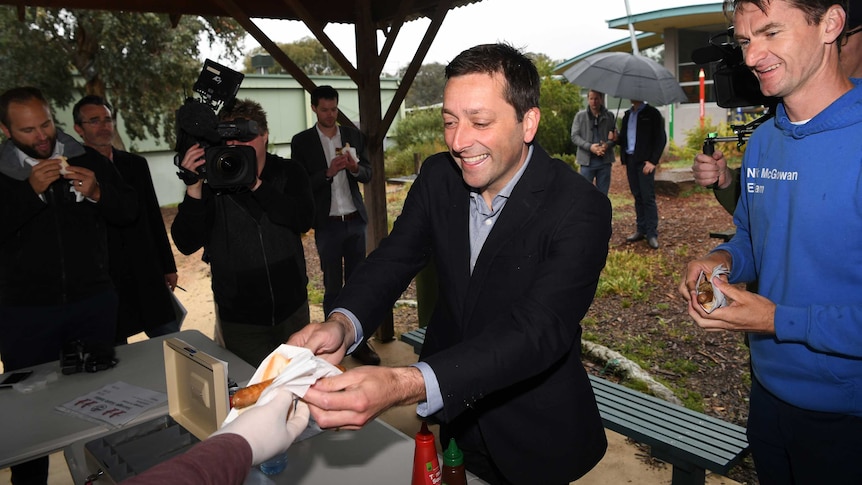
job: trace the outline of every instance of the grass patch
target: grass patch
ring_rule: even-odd
[[[641,301],[645,301],[649,296],[648,284],[652,281],[652,272],[655,268],[660,267],[663,260],[660,255],[644,255],[638,254],[631,250],[610,250],[606,265],[600,276],[596,298],[600,298],[610,295],[618,295]]]
[[[609,199],[612,205],[612,217],[615,221],[623,217],[624,209],[632,208],[634,204],[633,199],[631,195],[617,194],[611,193],[609,195]]]

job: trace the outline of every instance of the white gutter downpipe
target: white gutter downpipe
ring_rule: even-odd
[[[632,49],[633,54],[638,55],[640,54],[633,25],[631,21],[631,14],[629,4],[629,0],[624,0],[628,22],[628,25],[630,34]]]

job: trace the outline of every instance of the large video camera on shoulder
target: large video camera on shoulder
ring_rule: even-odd
[[[704,142],[704,152],[711,154],[716,142],[729,142],[736,141],[739,148],[745,143],[755,128],[774,115],[774,111],[779,99],[763,95],[758,80],[751,70],[745,65],[742,50],[733,40],[733,25],[724,32],[711,37],[707,46],[692,51],[692,61],[700,66],[718,62],[713,76],[716,105],[725,108],[734,108],[760,106],[765,108],[763,114],[749,123],[730,126],[736,137],[719,137],[711,133]]]
[[[231,110],[244,75],[207,59],[199,76],[193,87],[200,99],[189,97],[176,113],[177,134],[175,164],[179,168],[178,177],[189,186],[202,179],[213,189],[230,192],[248,187],[255,182],[257,175],[256,153],[254,147],[224,144],[229,140],[250,141],[260,134],[256,121],[241,118],[220,122],[217,115],[220,107],[225,110]],[[181,167],[182,156],[196,143],[205,149],[205,163],[198,168],[198,174]]]

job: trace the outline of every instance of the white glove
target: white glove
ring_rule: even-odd
[[[235,419],[220,429],[214,432],[212,436],[227,433],[231,433],[239,435],[249,443],[253,453],[253,465],[256,465],[286,450],[293,442],[307,427],[309,419],[309,410],[307,405],[301,401],[295,400],[295,396],[283,386],[271,386],[264,391],[255,405],[245,410]]]

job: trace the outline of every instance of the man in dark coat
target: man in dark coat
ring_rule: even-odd
[[[659,221],[655,194],[655,173],[667,141],[663,117],[657,109],[639,100],[632,100],[632,108],[626,111],[622,121],[618,140],[621,161],[625,166],[630,189],[634,198],[637,224],[636,232],[627,238],[627,242],[636,242],[645,239],[652,249],[659,249],[657,226]]]
[[[567,484],[589,471],[603,456],[607,443],[592,389],[580,358],[581,321],[592,301],[607,254],[611,228],[611,208],[608,199],[562,161],[553,159],[533,141],[540,121],[538,72],[529,59],[509,45],[479,45],[460,54],[447,67],[442,113],[445,138],[450,151],[426,159],[391,233],[347,282],[328,321],[311,325],[290,339],[289,344],[303,345],[334,363],[372,332],[413,277],[431,260],[439,277],[439,295],[418,364],[407,367],[362,367],[319,381],[304,395],[316,422],[325,428],[361,426],[391,406],[418,403],[418,414],[439,421],[443,444],[453,437],[464,452],[466,468],[491,484]]]
[[[110,104],[100,96],[88,95],[81,99],[73,108],[74,129],[82,139],[85,145],[113,162],[125,181],[135,189],[138,197],[138,213],[134,223],[123,226],[108,225],[108,237],[111,275],[118,292],[119,302],[116,339],[118,343],[126,343],[128,337],[144,330],[149,338],[179,331],[180,327],[174,308],[172,292],[176,287],[178,279],[176,265],[155,191],[147,160],[137,155],[113,148],[112,144],[116,122]]]
[[[291,142],[291,158],[304,166],[310,177],[315,199],[314,235],[324,282],[323,310],[325,315],[329,314],[340,291],[355,269],[366,257],[366,231],[368,218],[359,185],[370,181],[372,174],[371,164],[367,155],[365,138],[357,129],[337,124],[339,94],[333,87],[324,85],[316,87],[311,94],[311,107],[318,119],[314,126],[295,135]],[[380,364],[380,358],[367,342],[363,342],[351,355],[362,363],[368,365]]]
[[[0,127],[7,139],[0,147],[0,355],[6,372],[57,360],[65,344],[78,340],[88,344],[111,345],[114,341],[116,321],[117,297],[109,276],[106,224],[129,224],[137,211],[135,193],[103,157],[89,151],[72,138],[56,128],[50,106],[40,91],[31,87],[17,87],[0,94]],[[12,483],[47,483],[48,456],[11,466]]]

